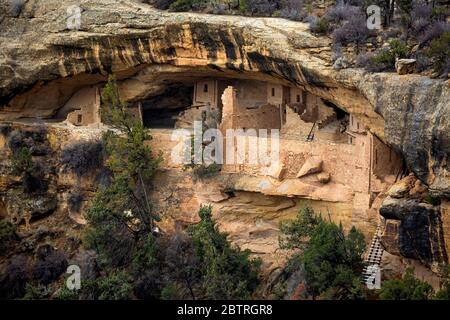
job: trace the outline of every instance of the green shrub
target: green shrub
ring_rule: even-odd
[[[131,279],[127,273],[118,271],[110,274],[110,275],[100,278],[96,280],[98,286],[99,300],[123,300],[131,298],[132,290],[132,286],[130,283]]]
[[[25,287],[25,294],[22,300],[40,300],[44,299],[47,295],[44,288],[40,287],[37,287],[29,283],[27,283]]]
[[[21,176],[27,174],[32,174],[35,168],[35,165],[33,161],[32,154],[30,149],[26,147],[21,147],[17,153],[11,155],[12,173],[18,176]]]
[[[161,299],[164,300],[177,300],[177,287],[172,283],[170,283],[166,285],[161,292]]]
[[[46,191],[48,187],[48,183],[44,180],[35,175],[40,171],[39,166],[34,162],[31,149],[27,147],[21,147],[16,153],[12,153],[10,157],[12,168],[12,175],[20,176],[22,180],[22,185],[25,193],[30,193],[38,191]]]
[[[432,18],[436,20],[445,20],[449,12],[449,11],[448,7],[442,6],[434,6],[432,10]]]
[[[171,11],[177,11],[181,12],[184,11],[188,11],[197,7],[203,4],[206,1],[200,0],[176,0],[176,1],[170,4],[169,9]]]
[[[221,171],[221,167],[219,164],[213,163],[209,165],[200,164],[202,165],[195,165],[193,168],[193,173],[196,177],[203,178],[209,177]]]
[[[391,69],[394,67],[396,58],[403,58],[407,57],[408,53],[408,49],[404,43],[397,39],[391,39],[389,42],[389,47],[382,49],[376,53],[372,59],[374,64],[379,66],[381,70]]]
[[[2,255],[7,251],[11,244],[16,238],[17,240],[16,230],[16,226],[4,220],[0,220],[0,255]]]
[[[329,299],[361,299],[366,296],[360,281],[360,277],[363,266],[363,256],[365,249],[364,236],[354,227],[345,235],[342,227],[327,221],[316,215],[310,207],[301,210],[295,221],[282,223],[281,228],[283,235],[280,239],[280,248],[299,249],[286,265],[285,272],[289,275],[301,270],[305,277],[307,291],[313,298],[318,297]]]
[[[439,300],[450,300],[450,266],[446,266],[444,270],[442,276],[442,281],[440,289],[435,295],[432,299]]]
[[[114,271],[93,280],[87,280],[83,281],[81,290],[79,293],[79,297],[84,300],[126,300],[132,298],[132,287],[130,275],[124,271]]]
[[[434,206],[440,205],[441,204],[441,200],[440,199],[429,194],[428,193],[424,200],[428,203]]]
[[[433,293],[432,287],[427,283],[417,279],[414,276],[414,268],[408,268],[405,273],[402,279],[394,279],[388,280],[383,282],[379,294],[380,298],[386,300],[427,300],[431,298]]]
[[[440,37],[431,41],[429,48],[426,49],[426,55],[433,60],[433,64],[434,70],[440,74],[444,72],[449,72],[450,70],[446,70],[446,68],[449,64],[450,60],[450,32],[444,32]]]
[[[58,300],[79,300],[79,290],[71,290],[64,284],[62,288],[59,291],[56,298]]]
[[[212,208],[209,206],[202,206],[199,211],[200,221],[198,224],[190,226],[189,230],[200,265],[200,271],[202,275],[202,286],[205,298],[210,299],[249,299],[259,284],[259,279],[258,275],[261,262],[259,259],[251,259],[249,250],[242,251],[237,247],[231,245],[227,238],[226,234],[219,232],[217,225],[212,216]]]
[[[313,31],[319,34],[326,34],[330,29],[330,24],[329,20],[325,17],[321,17],[318,21],[317,25],[314,26]]]
[[[290,221],[285,221],[280,223],[280,230],[282,235],[279,239],[280,248],[285,249],[300,249],[304,247],[306,241],[312,234],[321,218],[315,215],[313,209],[309,207],[306,207],[299,210],[296,220]]]

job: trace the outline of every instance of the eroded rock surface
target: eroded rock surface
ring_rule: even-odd
[[[382,243],[386,250],[392,254],[399,255],[404,257],[418,260],[430,267],[437,272],[439,268],[448,263],[448,212],[446,212],[446,203],[440,203],[433,199],[428,192],[425,192],[415,184],[416,179],[410,175],[393,186],[388,192],[389,195],[383,202],[380,209],[380,213],[386,220],[384,231],[382,238]]]
[[[21,117],[51,117],[77,89],[87,85],[102,82],[108,73],[115,73],[121,80],[121,94],[130,101],[148,97],[164,89],[167,83],[194,77],[215,76],[268,80],[299,86],[334,103],[355,116],[374,133],[403,154],[408,165],[436,196],[449,197],[448,159],[450,147],[449,126],[450,92],[448,83],[417,75],[400,75],[389,73],[373,74],[354,69],[334,70],[331,65],[329,39],[312,36],[307,25],[282,19],[218,16],[188,13],[172,13],[157,11],[146,5],[129,1],[106,0],[66,1],[47,0],[43,1],[27,1],[21,9],[13,12],[3,9],[1,21],[0,84],[0,119],[15,119]],[[82,10],[80,30],[67,29],[67,6],[78,3]]]

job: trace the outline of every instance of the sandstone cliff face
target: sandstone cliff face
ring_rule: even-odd
[[[372,74],[353,69],[335,70],[331,68],[329,40],[311,35],[305,24],[272,18],[252,18],[159,12],[148,6],[130,1],[102,0],[81,2],[82,14],[80,30],[67,30],[67,6],[80,2],[48,0],[44,1],[27,1],[21,10],[12,12],[2,0],[0,70],[0,118],[4,120],[22,117],[51,117],[76,90],[83,86],[104,81],[107,74],[113,72],[122,80],[121,93],[130,101],[150,96],[163,89],[166,84],[198,76],[213,76],[264,79],[298,86],[331,101],[343,109],[354,114],[374,133],[403,154],[408,165],[436,196],[449,197],[448,159],[450,147],[449,113],[450,107],[449,83],[416,75]]]
[[[420,261],[434,271],[439,272],[441,267],[448,264],[449,243],[448,202],[439,200],[432,197],[429,190],[418,180],[412,174],[392,186],[388,192],[388,196],[384,200],[379,211],[383,218],[385,219],[384,230],[382,237],[382,244],[389,253]]]
[[[329,39],[312,36],[306,24],[271,18],[250,18],[161,12],[129,0],[81,1],[82,17],[80,30],[67,30],[67,7],[80,1],[28,0],[19,12],[11,13],[4,4],[6,0],[0,0],[0,121],[24,118],[51,118],[77,90],[87,85],[104,82],[109,72],[118,75],[122,98],[131,101],[145,99],[159,93],[172,83],[185,82],[197,77],[226,77],[264,80],[297,86],[328,100],[357,117],[368,129],[402,154],[408,166],[423,183],[427,193],[438,198],[450,198],[450,179],[448,171],[448,161],[450,150],[450,83],[415,75],[400,76],[390,73],[371,74],[357,69],[334,70],[331,66]],[[190,176],[169,169],[158,174],[157,179],[166,183],[155,185],[154,199],[160,212],[165,214],[165,227],[197,221],[198,206],[205,201],[214,203],[214,213],[222,230],[228,232],[232,241],[264,258],[266,271],[272,271],[284,262],[284,254],[278,251],[278,224],[280,220],[293,218],[304,202],[281,195],[266,195],[247,191],[253,180],[247,177],[234,183],[235,188],[245,179],[246,187],[231,196],[225,193],[226,183],[221,179],[193,182]],[[83,216],[67,208],[67,197],[79,187],[86,196],[85,204],[95,189],[95,176],[80,181],[72,176],[60,173],[58,163],[50,163],[43,177],[50,183],[48,192],[29,198],[22,204],[19,179],[8,176],[8,165],[4,156],[1,164],[0,193],[7,201],[0,200],[0,218],[8,211],[9,216],[34,228],[23,237],[35,244],[41,226],[58,247],[79,245],[80,224],[84,223]],[[420,260],[435,271],[448,260],[450,215],[449,202],[445,200],[438,206],[424,202],[425,195],[410,196],[411,185],[404,193],[393,193],[384,201],[380,211],[386,220],[383,243],[390,253]],[[377,212],[369,216],[353,216],[345,205],[317,202],[308,202],[318,210],[332,209],[336,222],[342,221],[346,227],[355,224],[369,236],[378,219]],[[86,137],[87,132],[50,129],[43,144],[51,147],[51,151],[42,157],[48,161],[58,153],[65,142]],[[69,253],[74,248],[63,248]],[[0,147],[4,143],[0,134]]]

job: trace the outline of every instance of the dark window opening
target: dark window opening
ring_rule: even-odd
[[[80,115],[77,115],[77,123],[81,123],[82,121],[82,115],[78,114]]]
[[[272,88],[272,94],[271,92],[272,96],[275,96],[275,88]]]
[[[225,190],[224,193],[230,197],[228,198],[232,198],[236,196],[234,191],[229,189],[227,190]]]
[[[359,122],[357,122],[357,130],[359,130]]]
[[[377,157],[378,159],[377,154],[377,150],[375,147],[375,166],[377,163],[377,159],[378,161]]]
[[[204,91],[206,94],[208,91],[208,84],[204,84],[203,92]]]
[[[190,108],[199,109],[199,106],[192,106],[192,99],[194,91],[194,86],[187,86],[180,84],[173,84],[166,89],[162,94],[150,97],[142,101],[142,115],[145,128],[155,128],[168,129],[175,128],[178,119]],[[199,89],[203,88],[199,85]]]
[[[337,119],[337,120],[341,120],[350,115],[333,103],[327,100],[323,99],[321,99],[324,104],[328,107],[332,108],[335,113],[336,113]]]
[[[300,101],[300,95],[297,95],[296,98],[297,103],[301,102]]]

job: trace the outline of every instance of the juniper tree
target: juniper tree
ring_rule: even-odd
[[[152,138],[146,131],[141,121],[135,118],[127,108],[127,104],[120,98],[115,78],[111,76],[102,92],[102,99],[101,114],[103,121],[109,124],[110,128],[103,136],[106,156],[106,165],[112,176],[109,186],[99,190],[93,202],[86,215],[91,227],[87,234],[87,242],[89,246],[97,250],[105,263],[109,265],[127,266],[134,255],[148,247],[144,245],[151,238],[155,220],[160,220],[153,210],[148,194],[148,186],[161,158],[158,154],[155,158],[151,149],[145,142]]]
[[[364,298],[364,292],[360,280],[363,264],[362,256],[365,250],[364,236],[353,227],[346,235],[341,226],[327,221],[315,214],[311,208],[306,208],[301,210],[296,219],[290,222],[286,222],[281,225],[282,236],[280,240],[280,248],[297,249],[287,266],[292,269],[294,265],[295,270],[290,270],[290,274],[302,269],[308,292],[314,298],[319,297],[329,299],[359,299]]]

